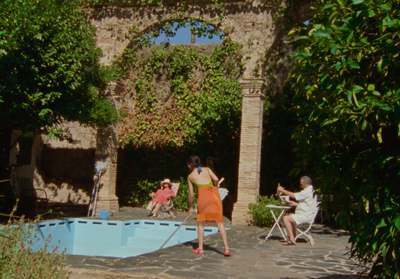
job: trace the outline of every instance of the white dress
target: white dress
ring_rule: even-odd
[[[314,197],[314,190],[312,184],[304,189],[300,192],[294,194],[295,197],[298,202],[298,204],[296,208],[295,212],[296,213],[291,215],[297,225],[305,223],[310,223],[312,220],[314,216],[316,208],[317,201],[316,194]]]

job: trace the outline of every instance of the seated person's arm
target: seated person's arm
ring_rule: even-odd
[[[293,192],[287,190],[283,187],[282,186],[278,186],[277,191],[281,192],[286,195],[295,200],[296,200],[296,198]]]
[[[289,205],[292,206],[297,206],[298,204],[298,202],[293,201],[289,201]]]
[[[176,197],[175,193],[171,190],[171,192],[166,196],[169,197],[171,200],[171,198],[175,198]]]

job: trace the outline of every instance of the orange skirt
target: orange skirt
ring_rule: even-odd
[[[197,222],[208,221],[217,221],[223,223],[222,214],[222,204],[217,187],[198,187],[197,212]]]

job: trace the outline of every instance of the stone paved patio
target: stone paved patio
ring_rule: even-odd
[[[227,258],[223,256],[222,242],[218,234],[206,237],[204,255],[191,254],[191,250],[197,247],[197,240],[136,257],[124,258],[93,257],[85,256],[68,256],[67,263],[71,268],[71,279],[104,278],[194,278],[281,278],[285,279],[296,278],[314,278],[329,279],[338,278],[342,279],[359,278],[355,274],[357,270],[357,265],[346,257],[346,251],[347,242],[349,237],[347,233],[341,230],[337,230],[325,225],[319,224],[315,225],[312,234],[316,243],[313,247],[304,239],[295,246],[283,246],[280,239],[276,236],[264,243],[264,238],[270,229],[248,226],[231,226],[229,220],[225,218],[225,226],[230,229],[227,231],[232,257]],[[118,217],[109,216],[109,219],[120,220],[149,219],[144,209],[123,207]],[[175,221],[182,221],[187,217],[187,213],[179,213]],[[196,225],[195,215],[188,221],[187,225]]]

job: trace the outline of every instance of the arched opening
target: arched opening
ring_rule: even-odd
[[[198,44],[221,43],[223,42],[222,36],[224,36],[223,32],[210,25],[197,21],[192,24],[189,22],[185,22],[181,28],[179,22],[175,22],[170,26],[168,26],[168,30],[164,29],[160,30],[160,35],[154,40],[155,44],[194,44],[194,43]],[[203,31],[198,31],[200,27]]]
[[[225,186],[230,192],[230,197],[225,200],[225,205],[228,218],[236,198],[237,175],[231,175],[237,172],[239,152],[240,119],[242,91],[238,80],[242,73],[240,45],[221,38],[225,36],[218,28],[199,22],[184,21],[157,27],[149,27],[141,37],[135,39],[116,64],[122,70],[116,91],[120,98],[120,107],[125,119],[120,123],[118,164],[117,193],[122,205],[139,205],[147,204],[150,192],[158,188],[158,182],[167,177],[181,185],[179,194],[183,210],[187,204],[187,190],[186,185],[187,167],[185,161],[189,155],[196,154],[221,177],[225,177]],[[212,43],[180,44],[174,44],[173,38],[179,35],[179,30],[186,30],[186,40],[191,37],[187,30],[201,38],[207,37]]]

